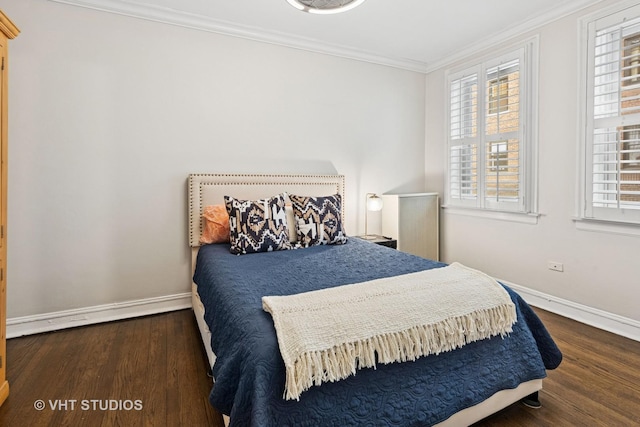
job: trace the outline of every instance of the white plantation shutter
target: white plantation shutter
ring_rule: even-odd
[[[450,99],[450,195],[462,204],[466,203],[475,206],[475,201],[477,197],[477,152],[478,138],[477,125],[478,73],[472,72],[468,75],[464,75],[451,82]]]
[[[523,119],[526,109],[523,105],[531,101],[532,97],[524,83],[523,65],[527,49],[523,48],[448,76],[449,100],[449,150],[447,203],[452,206],[470,207],[503,211],[526,212],[532,207],[527,205],[524,164],[526,155]]]
[[[508,203],[513,205],[513,210],[520,210],[518,205],[521,200],[520,195],[520,139],[520,58],[489,67],[486,71],[486,84],[487,90],[485,96],[486,107],[485,124],[485,200],[488,207],[504,208],[504,204]]]
[[[591,22],[588,26],[587,113],[585,189],[584,217],[589,218],[628,222],[640,222],[640,7],[635,7]]]

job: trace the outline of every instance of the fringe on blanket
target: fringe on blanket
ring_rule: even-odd
[[[300,395],[314,385],[319,385],[325,382],[334,382],[355,374],[359,368],[375,368],[377,362],[384,364],[398,362],[413,361],[424,356],[450,351],[469,343],[499,335],[503,338],[512,331],[512,326],[516,321],[516,313],[514,304],[506,304],[489,309],[476,311],[468,315],[446,319],[436,324],[416,326],[404,331],[374,336],[365,340],[346,343],[325,350],[301,353],[291,366],[286,366],[286,384],[284,398],[288,400],[299,400]]]

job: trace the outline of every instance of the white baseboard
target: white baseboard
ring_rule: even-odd
[[[498,279],[501,282],[510,287],[521,295],[526,302],[531,305],[542,309],[612,333],[632,339],[636,341],[640,341],[640,321],[638,321],[577,303]]]
[[[136,317],[159,313],[191,308],[191,293],[184,293],[172,295],[89,307],[77,309],[7,319],[7,338],[11,338],[62,329]],[[518,292],[526,302],[531,305],[548,311],[640,342],[640,322],[547,294],[506,281],[500,281]]]
[[[7,338],[11,338],[63,329],[148,315],[184,309],[191,308],[191,292],[171,295],[88,307],[7,319],[6,334]]]

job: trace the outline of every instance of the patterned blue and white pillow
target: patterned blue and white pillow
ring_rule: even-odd
[[[347,237],[344,230],[341,217],[341,196],[338,194],[330,196],[318,197],[310,197],[293,195],[289,194],[297,224],[298,243],[304,247],[327,244],[343,244],[347,242]]]
[[[231,253],[242,254],[292,249],[292,245],[289,240],[284,194],[280,194],[271,198],[252,201],[236,199],[230,196],[224,196],[226,208],[229,214],[230,230]]]

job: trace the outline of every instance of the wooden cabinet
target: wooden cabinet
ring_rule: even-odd
[[[409,194],[382,194],[383,201],[382,218],[382,234],[396,240],[398,250],[434,260],[439,260],[439,205],[437,193],[413,193]]]
[[[6,376],[6,288],[7,230],[7,181],[8,151],[8,77],[8,40],[14,38],[19,34],[19,30],[0,9],[0,52],[1,56],[0,71],[0,187],[0,305],[0,405],[5,401],[9,394],[9,386]]]

